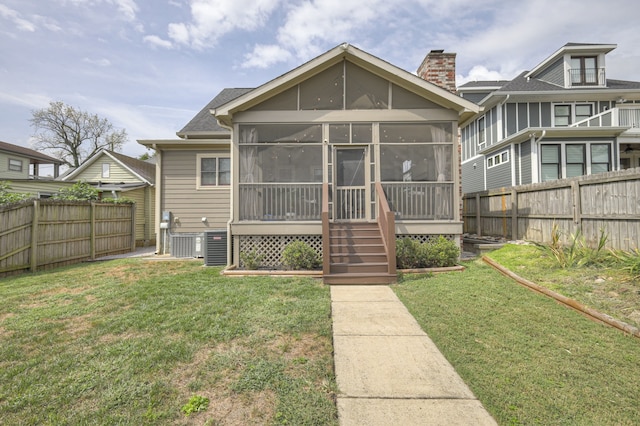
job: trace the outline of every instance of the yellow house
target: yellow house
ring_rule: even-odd
[[[87,182],[99,190],[103,198],[126,198],[136,202],[136,240],[138,245],[144,245],[155,244],[156,237],[155,230],[155,164],[134,158],[115,152],[103,149],[99,151],[87,160],[79,167],[62,177],[62,180],[71,182],[82,181]]]

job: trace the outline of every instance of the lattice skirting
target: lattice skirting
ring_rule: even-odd
[[[261,266],[269,268],[280,268],[282,264],[281,256],[286,246],[292,242],[298,241],[302,241],[308,244],[321,256],[322,254],[322,235],[259,235],[257,236],[239,236],[239,247],[240,253],[249,253],[253,251],[258,254],[263,256]],[[240,268],[245,268],[244,262],[239,258]]]
[[[259,255],[263,255],[261,266],[268,268],[282,268],[282,263],[281,255],[287,245],[292,242],[297,241],[302,241],[307,243],[317,252],[319,256],[322,256],[322,235],[257,235],[255,236],[239,236],[239,247],[240,253],[249,253],[254,252]],[[450,234],[399,234],[395,237],[399,239],[407,237],[423,243],[436,240],[441,235],[450,241],[459,243],[460,235]],[[238,258],[239,265],[241,269],[245,267],[244,262]]]

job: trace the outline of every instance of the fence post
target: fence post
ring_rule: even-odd
[[[130,204],[131,208],[131,250],[132,252],[136,250],[136,205],[137,204],[134,203]]]
[[[30,272],[36,272],[38,264],[37,253],[38,255],[38,245],[39,211],[39,202],[36,198],[33,203],[33,216],[31,230],[30,265]]]
[[[511,215],[511,239],[516,240],[519,238],[518,233],[518,194],[516,189],[512,187],[511,192],[511,210],[512,208]]]
[[[480,194],[476,193],[475,199],[476,213],[476,235],[480,236],[482,235],[481,218]]]
[[[581,229],[581,202],[580,185],[578,180],[576,180],[571,182],[571,189],[573,205],[573,216],[574,224],[578,226],[578,229]]]
[[[95,260],[96,258],[96,206],[95,202],[91,201],[90,206],[90,256],[91,260]]]

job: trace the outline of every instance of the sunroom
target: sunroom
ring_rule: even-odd
[[[355,236],[357,224],[370,224],[380,231],[387,255],[386,264],[395,263],[391,251],[398,236],[408,236],[424,241],[442,235],[458,243],[462,229],[459,193],[460,180],[457,131],[460,118],[476,111],[477,106],[413,75],[348,45],[342,45],[306,64],[226,104],[212,112],[221,124],[232,130],[232,218],[230,223],[234,261],[238,264],[240,252],[262,252],[266,266],[277,266],[282,249],[291,241],[304,240],[324,256],[326,276],[331,266],[332,229]]]

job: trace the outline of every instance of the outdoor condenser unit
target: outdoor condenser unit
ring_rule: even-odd
[[[194,258],[203,256],[203,252],[202,247],[204,238],[203,234],[187,233],[171,234],[171,254],[173,257],[182,258],[192,257]]]
[[[207,266],[218,266],[227,264],[227,229],[218,229],[216,230],[204,231],[204,264]]]

